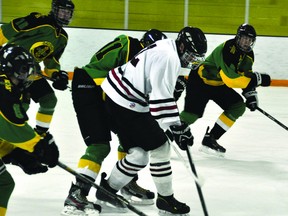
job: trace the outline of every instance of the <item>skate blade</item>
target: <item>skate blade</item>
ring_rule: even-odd
[[[189,216],[190,214],[189,213],[181,214],[172,213],[167,211],[161,210],[159,210],[158,215],[161,216],[171,216],[169,215],[178,216]]]
[[[154,199],[142,199],[135,196],[128,195],[126,194],[122,194],[125,199],[129,201],[129,203],[133,204],[134,205],[153,205],[154,203]]]
[[[102,213],[126,213],[128,212],[128,208],[125,208],[117,207],[113,205],[108,202],[98,200],[97,199],[96,204],[100,205],[102,209],[101,212]]]
[[[204,153],[210,155],[218,157],[223,158],[225,157],[225,153],[214,150],[203,145],[199,148],[199,151]]]
[[[74,206],[65,206],[63,210],[62,210],[60,215],[63,216],[90,216],[88,215],[83,211],[79,210]]]

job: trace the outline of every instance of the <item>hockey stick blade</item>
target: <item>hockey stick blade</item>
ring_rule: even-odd
[[[136,208],[132,205],[125,199],[112,193],[99,185],[98,185],[89,179],[63,163],[59,161],[58,161],[57,165],[63,169],[76,177],[89,184],[95,188],[99,190],[101,190],[106,193],[106,195],[110,196],[110,198],[115,199],[116,199],[122,203],[127,206],[128,209],[140,216],[148,216],[141,211]]]
[[[286,130],[288,130],[288,127],[279,121],[269,114],[259,107],[256,107],[256,109],[269,118],[276,123],[282,127]]]

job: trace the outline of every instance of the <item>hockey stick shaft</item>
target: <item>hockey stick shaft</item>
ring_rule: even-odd
[[[259,107],[256,108],[256,109],[269,118],[276,123],[282,127],[286,130],[288,130],[288,127],[279,121],[269,114]]]
[[[204,198],[201,188],[197,182],[195,181],[196,186],[198,193],[201,203],[203,211],[205,216],[208,216],[208,213]],[[193,162],[189,147],[188,145],[187,147],[187,151],[186,149],[187,154],[191,169],[193,174],[197,177],[197,174],[195,166]]]
[[[69,167],[63,163],[59,161],[57,165],[66,171],[70,173],[76,177],[89,184],[95,188],[99,190],[102,190],[107,195],[111,197],[109,198],[116,199],[127,206],[128,209],[140,216],[148,216],[136,208],[132,205],[125,199],[114,194],[102,187],[98,185],[86,177]]]
[[[36,74],[39,75],[41,77],[53,82],[56,80],[52,78],[45,75],[41,73]]]
[[[179,159],[183,162],[184,166],[188,169],[190,169],[190,166],[188,165],[183,157],[175,146],[176,145],[171,144],[172,147],[174,151],[177,155]],[[193,171],[192,173],[191,173],[194,180],[197,184],[201,187],[203,184],[198,177],[198,176],[195,175]]]

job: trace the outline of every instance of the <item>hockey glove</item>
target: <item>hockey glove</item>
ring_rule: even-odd
[[[45,134],[50,132],[48,132],[49,128],[38,126],[40,125],[36,125],[36,128],[35,126],[34,131],[40,135],[41,137],[45,137],[47,135]]]
[[[246,107],[250,109],[250,111],[255,111],[258,106],[258,102],[257,91],[255,90],[246,91],[244,90],[242,94],[246,99]]]
[[[56,89],[60,90],[64,90],[67,89],[68,85],[68,73],[65,71],[61,70],[57,72],[54,72],[52,75],[52,79],[54,80],[52,84],[52,86]]]
[[[187,80],[184,76],[179,76],[177,79],[177,80],[174,92],[174,98],[176,102],[179,98],[180,98],[182,93],[185,89],[188,81]]]
[[[59,157],[59,151],[57,146],[54,141],[53,136],[49,133],[47,132],[45,136],[38,142],[34,148],[34,152],[33,152],[41,163],[48,165],[49,168],[55,167],[57,165]]]
[[[47,172],[48,169],[47,166],[41,164],[33,154],[27,151],[20,148],[15,148],[12,152],[2,158],[3,162],[7,164],[11,163],[11,164],[19,166],[25,173],[30,175],[32,174],[43,173]]]
[[[254,88],[260,86],[265,86],[263,87],[270,86],[271,82],[271,78],[268,74],[264,74],[257,72],[252,72],[254,73],[249,73],[249,78],[250,76],[251,80],[247,88]]]
[[[193,138],[194,140],[192,133],[191,133],[189,125],[187,123],[181,122],[181,125],[174,125],[170,126],[170,129],[172,133],[174,139],[176,143],[182,151],[187,149],[187,146],[192,146],[193,144]]]

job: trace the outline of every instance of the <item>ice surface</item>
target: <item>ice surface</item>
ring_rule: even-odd
[[[202,190],[210,216],[288,216],[288,136],[287,131],[261,113],[248,111],[236,123],[219,142],[227,149],[226,158],[217,158],[202,154],[198,150],[207,126],[212,126],[217,118],[221,111],[215,104],[209,103],[203,118],[199,120],[191,127],[195,138],[195,142],[191,149],[193,160],[199,176],[204,180]],[[47,173],[29,176],[23,173],[20,168],[13,166],[7,166],[9,172],[13,175],[16,185],[10,201],[7,216],[29,216],[33,215],[50,216],[59,215],[71,184],[74,179],[72,175],[58,167],[51,169]],[[57,91],[59,101],[51,129],[60,150],[61,161],[71,167],[76,169],[78,160],[84,152],[85,147],[80,134],[72,104],[70,91],[61,92]],[[191,206],[191,216],[199,216],[203,215],[200,201],[185,152],[179,150],[184,160],[183,162],[172,150],[172,162],[175,197]],[[288,125],[287,101],[288,89],[284,87],[269,87],[267,88],[259,88],[260,105],[264,110],[284,124]],[[102,171],[110,172],[117,159],[117,138],[113,137],[111,153],[104,162]],[[147,167],[140,174],[139,184],[154,191],[156,191]],[[155,206],[138,207],[149,216],[157,215],[157,210]],[[95,200],[93,188],[89,196],[89,200]],[[183,98],[179,102],[179,108],[183,107]],[[122,215],[135,215],[132,211]],[[32,104],[31,115],[35,111]],[[101,215],[114,215],[106,213]],[[30,123],[33,124],[33,118]]]

